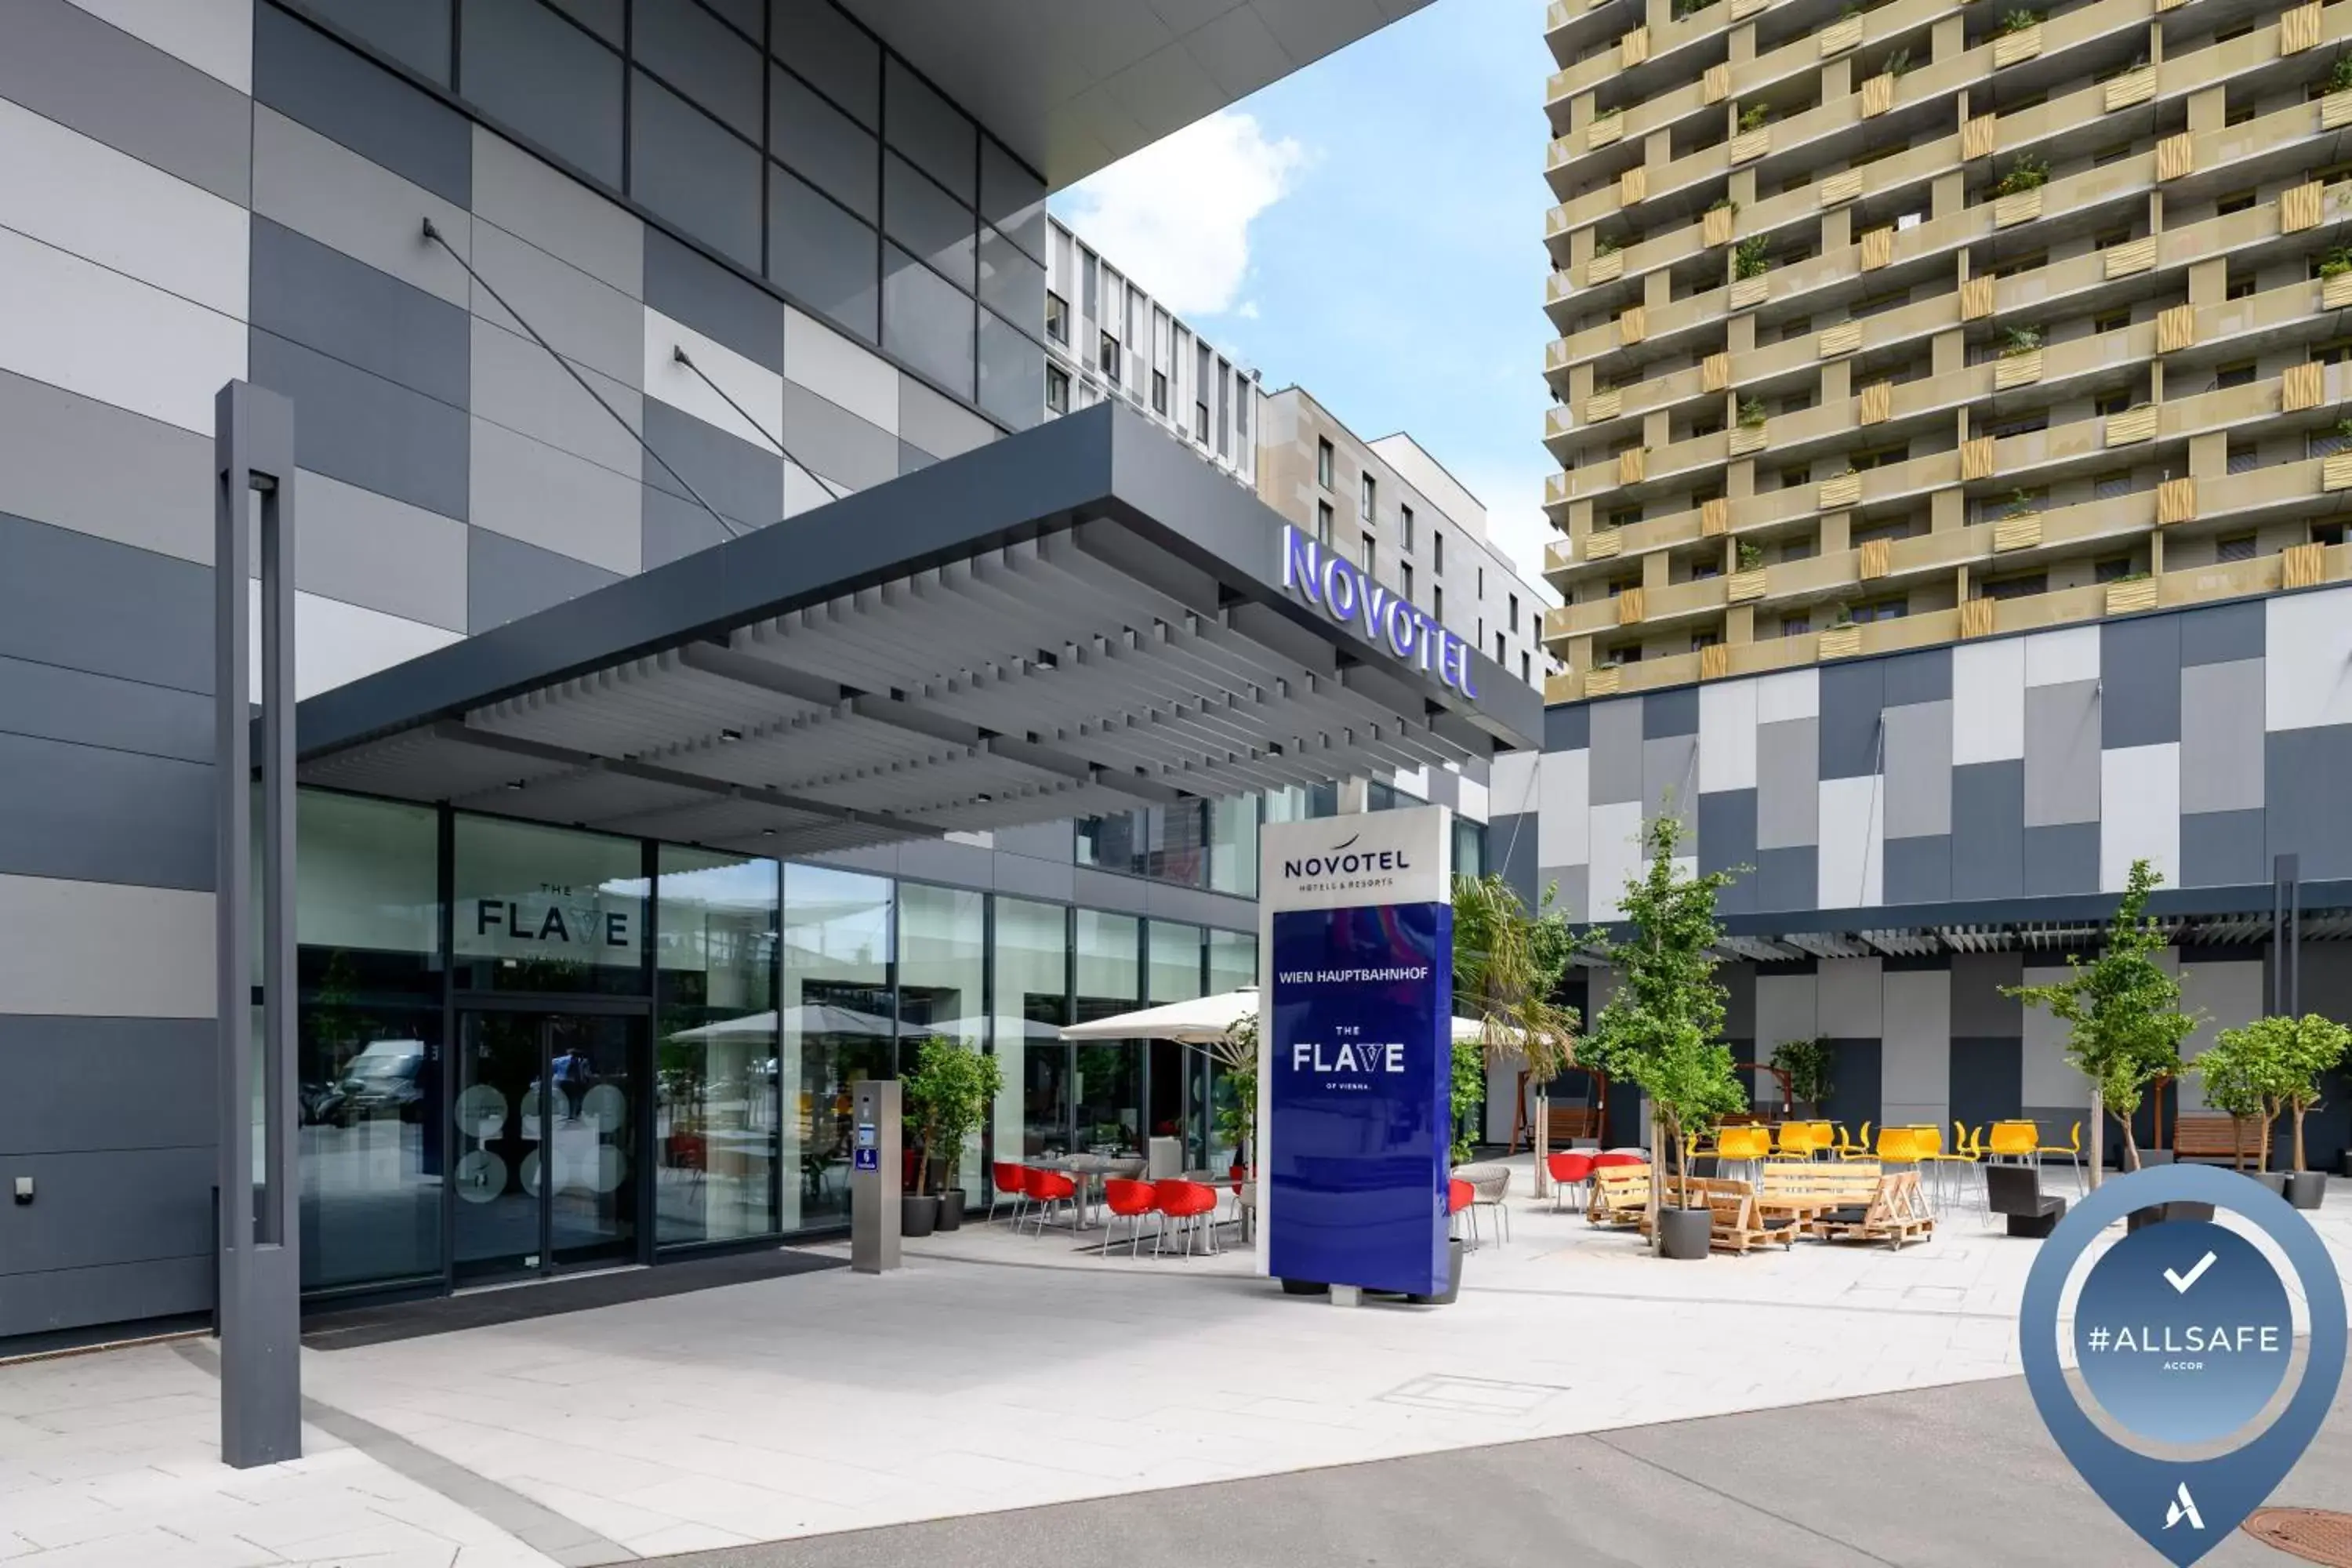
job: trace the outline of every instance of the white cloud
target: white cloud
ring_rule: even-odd
[[[1260,318],[1259,307],[1255,300],[1245,300],[1236,308],[1234,313],[1239,319],[1255,321]]]
[[[1111,261],[1180,314],[1215,315],[1231,309],[1249,273],[1249,224],[1289,191],[1293,178],[1308,162],[1307,151],[1292,138],[1269,141],[1254,115],[1229,109],[1198,121],[1108,167],[1071,189],[1064,203],[1063,217]]]

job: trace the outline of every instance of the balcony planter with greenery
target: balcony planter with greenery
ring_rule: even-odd
[[[1763,428],[1768,422],[1768,411],[1760,399],[1750,397],[1740,399],[1738,411],[1738,422],[1743,428]],[[2347,424],[2352,424],[2352,420],[2347,420]]]
[[[960,1041],[934,1035],[919,1043],[916,1069],[907,1074],[902,1085],[902,1109],[919,1139],[916,1194],[902,1196],[902,1235],[920,1237],[938,1229],[959,1228],[964,1198],[957,1178],[961,1152],[981,1127],[1003,1084],[998,1059]],[[940,1171],[940,1192],[935,1195],[927,1191],[933,1165]]]
[[[2023,32],[2040,24],[2043,19],[2041,14],[2030,9],[2020,8],[2008,11],[2002,17],[2000,31],[2004,35],[2011,35]]]
[[[1772,118],[1774,111],[1770,105],[1764,103],[1753,103],[1741,110],[1737,124],[1738,132],[1745,134],[1764,129]]]
[[[2007,171],[1992,188],[1996,196],[2016,195],[2040,188],[2047,183],[2049,170],[2045,162],[2033,154],[2026,153],[2014,158]]]
[[[1769,269],[1769,239],[1761,236],[1755,236],[1739,242],[1734,250],[1734,276],[1738,280],[1762,278]]]
[[[1727,993],[1715,975],[1717,950],[1725,936],[1716,918],[1717,894],[1735,879],[1728,871],[1686,876],[1675,864],[1684,830],[1671,806],[1643,827],[1647,868],[1628,880],[1621,900],[1622,917],[1634,934],[1622,943],[1600,935],[1591,942],[1594,955],[1618,971],[1621,984],[1594,1021],[1579,1059],[1646,1093],[1653,1113],[1651,1204],[1654,1237],[1661,1256],[1688,1260],[1707,1257],[1712,1216],[1705,1205],[1690,1205],[1685,1137],[1713,1129],[1725,1116],[1747,1110],[1750,1099],[1738,1078],[1731,1051],[1721,1038]],[[1660,1183],[1670,1158],[1675,1177],[1670,1184]],[[1659,1206],[1668,1190],[1678,1201],[1675,1207]]]
[[[1736,570],[1744,573],[1761,570],[1765,563],[1763,548],[1753,541],[1740,541],[1736,547]]]

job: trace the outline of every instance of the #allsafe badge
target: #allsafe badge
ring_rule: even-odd
[[[2074,1468],[2120,1519],[2166,1559],[2185,1568],[2210,1552],[2262,1503],[2304,1452],[2328,1413],[2347,1360],[2346,1298],[2333,1261],[2315,1231],[2280,1197],[2245,1176],[2218,1169],[2168,1165],[2110,1180],[2072,1211],[2044,1243],[2028,1277],[2021,1316],[2021,1350],[2029,1389],[2053,1439]],[[2273,1241],[2287,1259],[2309,1309],[2309,1341],[2299,1380],[2273,1420],[2253,1426],[2284,1384],[2294,1365],[2295,1340],[2290,1290],[2267,1256],[2233,1227],[2186,1218],[2146,1226],[2113,1246],[2091,1267],[2076,1300],[2070,1342],[2085,1390],[2128,1444],[2103,1432],[2078,1402],[2062,1370],[2059,1309],[2073,1267],[2102,1232],[2135,1209],[2188,1201],[2233,1212]],[[2192,1447],[2200,1458],[2170,1458],[2165,1451]]]

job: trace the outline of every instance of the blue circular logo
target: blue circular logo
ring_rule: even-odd
[[[2076,1358],[2090,1393],[2108,1414],[2135,1435],[2163,1443],[2198,1444],[2237,1432],[2258,1415],[2284,1381],[2294,1339],[2289,1294],[2269,1259],[2232,1229],[2208,1221],[2175,1220],[2143,1227],[2116,1245],[2093,1267],[2077,1300],[2074,1330]]]

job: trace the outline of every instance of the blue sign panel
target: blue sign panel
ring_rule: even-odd
[[[873,1147],[863,1146],[855,1148],[853,1171],[857,1172],[879,1172],[878,1157],[879,1150]]]
[[[1276,912],[1272,916],[1269,1181],[1273,1199],[1268,1271],[1286,1279],[1428,1295],[1444,1291],[1449,1280],[1446,1203],[1450,1128],[1451,907],[1434,902]]]

